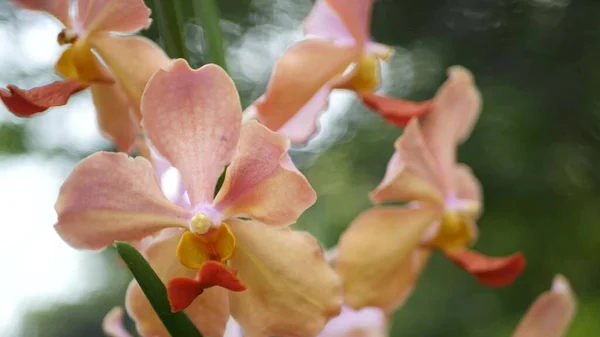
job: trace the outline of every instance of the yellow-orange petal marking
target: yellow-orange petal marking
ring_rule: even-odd
[[[177,248],[177,256],[180,262],[186,267],[194,269],[200,269],[205,262],[212,261],[225,262],[231,258],[235,250],[236,241],[228,225],[223,223],[217,228],[213,228],[204,234],[199,235],[188,231],[183,234]]]
[[[340,88],[350,89],[360,93],[363,92],[373,92],[380,84],[380,63],[379,58],[375,55],[364,55],[358,62],[354,64],[354,68],[350,71],[355,72],[347,82],[340,85]]]

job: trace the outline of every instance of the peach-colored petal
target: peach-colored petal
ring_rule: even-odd
[[[379,203],[387,201],[428,201],[442,206],[444,197],[441,192],[441,180],[436,163],[425,144],[416,119],[413,119],[405,129],[401,137],[399,137],[395,144],[396,150],[389,163],[384,178],[377,188],[371,194],[371,200],[375,203]]]
[[[482,188],[480,183],[473,173],[470,167],[464,164],[460,163],[456,166],[454,177],[455,177],[455,184],[456,188],[455,192],[458,199],[475,201],[480,205],[483,205],[483,199]]]
[[[147,83],[150,78],[156,71],[169,65],[170,60],[162,49],[155,43],[151,40],[140,36],[116,36],[103,33],[97,33],[88,41],[107,65],[121,87],[128,96],[135,113],[138,120],[141,120],[141,115],[139,110],[142,94]]]
[[[320,38],[331,39],[335,40],[340,45],[344,45],[351,44],[355,42],[354,38],[339,16],[330,6],[325,0],[317,0],[314,5],[310,13],[306,18],[303,25],[305,34],[311,35]]]
[[[161,155],[180,171],[192,204],[212,202],[216,183],[224,168],[230,162],[239,138],[241,123],[241,105],[234,83],[224,70],[215,65],[209,64],[197,70],[192,70],[185,60],[180,59],[173,62],[169,69],[158,71],[149,82],[142,99],[143,124],[148,137]]]
[[[289,142],[287,138],[268,129],[264,126],[255,121],[249,121],[242,128],[236,154],[227,170],[224,182],[215,200],[215,207],[223,213],[225,218],[233,216],[246,216],[268,225],[288,225],[294,223],[301,214],[316,201],[316,194],[305,177],[297,170],[288,154]]]
[[[340,47],[327,40],[305,40],[297,44],[284,53],[276,63],[268,88],[263,98],[254,103],[256,108],[258,119],[270,129],[275,131],[280,128],[303,108],[320,89],[345,71],[348,66],[360,56],[360,50],[350,47]]]
[[[124,325],[123,318],[124,313],[122,307],[115,307],[109,311],[103,320],[102,325],[103,332],[109,337],[130,337],[132,336],[127,330]]]
[[[432,101],[428,101],[418,102],[384,96],[369,92],[363,92],[360,96],[365,105],[379,114],[389,123],[396,126],[405,126],[414,117],[420,117],[429,112],[432,108]]]
[[[71,0],[11,0],[12,3],[19,7],[31,10],[47,12],[57,18],[67,28],[71,27],[71,21],[69,13],[69,9]]]
[[[324,259],[321,249],[315,238],[305,232],[293,231],[287,228],[274,228],[253,221],[231,220],[230,224],[238,243],[237,249],[231,261],[233,268],[238,270],[238,278],[246,285],[247,290],[237,293],[230,293],[231,315],[241,324],[245,336],[313,336],[322,330],[328,320],[339,314],[342,302],[342,292],[340,280]]]
[[[143,158],[133,158],[121,153],[100,152],[90,156],[79,163],[62,185],[55,207],[59,219],[54,228],[63,239],[74,248],[99,249],[109,245],[117,240],[122,241],[137,240],[168,227],[187,227],[188,212],[168,201],[164,196],[159,186],[150,162]]]
[[[373,0],[324,0],[327,5],[334,11],[353,37],[357,45],[362,47],[369,40],[371,15]]]
[[[552,289],[539,296],[522,319],[512,337],[560,337],[565,336],[569,326],[576,312],[576,300],[568,281],[563,275],[557,275],[554,279]]]
[[[87,88],[87,85],[75,80],[68,80],[64,81],[57,81],[47,85],[27,90],[21,89],[13,85],[8,85],[6,90],[0,88],[0,99],[13,114],[20,117],[29,117],[38,113],[43,112],[52,107],[65,105],[70,97],[76,93]]]
[[[76,24],[84,30],[89,35],[98,32],[109,32],[134,33],[142,29],[148,28],[151,24],[150,13],[150,9],[146,7],[143,0],[77,0],[78,15]]]
[[[341,314],[328,322],[326,326],[317,337],[388,337],[388,319],[386,314],[380,309],[373,307],[367,307],[360,310],[355,310],[343,305]]]
[[[339,245],[339,257],[336,264],[336,269],[344,281],[345,301],[351,308],[358,309],[371,306],[377,307],[389,313],[402,304],[410,293],[428,258],[428,252],[417,249],[421,238],[427,229],[440,215],[436,208],[420,207],[411,208],[405,207],[377,207],[366,211],[357,217],[341,237]]]
[[[91,84],[92,99],[97,111],[97,118],[100,128],[115,144],[118,150],[124,152],[129,152],[134,144],[138,133],[138,128],[130,113],[130,105],[127,97],[116,84],[109,85],[105,84]]]
[[[465,249],[451,252],[445,251],[447,257],[478,279],[483,284],[489,287],[504,287],[511,283],[521,274],[525,267],[526,263],[524,256],[520,253],[516,253],[512,255],[504,257],[489,257],[472,250]]]
[[[226,289],[214,287],[205,291],[184,311],[204,336],[218,337],[223,336],[229,315],[229,310]],[[179,263],[175,256],[175,251],[181,235],[171,235],[158,240],[149,247],[146,252],[146,258],[161,280],[166,284],[170,280],[176,277],[194,277],[196,270],[186,268]],[[137,329],[142,336],[157,337],[170,337],[166,330],[137,283],[133,281],[129,286],[126,297],[126,307],[129,314],[136,323]]]
[[[475,85],[472,74],[466,69],[457,65],[448,69],[449,78],[438,91],[434,99],[432,111],[426,117],[422,129],[424,139],[431,152],[440,166],[441,172],[446,188],[453,192],[454,184],[453,172],[456,161],[456,147],[468,137],[478,118],[481,107],[481,96]]]

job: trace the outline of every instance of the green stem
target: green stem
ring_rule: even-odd
[[[215,63],[227,71],[225,52],[222,33],[219,23],[219,10],[214,0],[192,0],[193,2],[194,15],[196,22],[204,28],[205,37],[208,42],[208,53],[210,62]]]
[[[184,17],[180,7],[182,3],[190,0],[154,0],[154,7],[156,11],[156,19],[162,42],[167,55],[172,58],[185,58],[189,63],[189,54],[185,44],[184,31]]]
[[[203,337],[192,322],[184,312],[172,313],[168,299],[166,287],[145,259],[134,247],[127,243],[118,241],[115,245],[119,254],[125,262],[158,316],[171,336],[176,337]]]

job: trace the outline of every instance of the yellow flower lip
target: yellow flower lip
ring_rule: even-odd
[[[203,234],[196,234],[190,231],[184,232],[177,247],[177,256],[180,263],[189,268],[194,269],[200,269],[207,261],[215,261],[224,263],[231,258],[235,250],[236,244],[235,238],[228,225],[222,222],[219,227],[211,227]],[[206,223],[202,216],[197,219],[203,225]]]
[[[78,36],[74,31],[65,28],[59,33],[57,37],[57,41],[59,45],[71,44],[77,41],[78,37]]]

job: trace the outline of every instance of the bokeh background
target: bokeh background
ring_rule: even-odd
[[[395,55],[385,68],[383,93],[419,100],[431,97],[444,78],[447,66],[458,64],[471,68],[484,98],[484,110],[470,140],[460,150],[459,159],[472,166],[484,186],[485,212],[479,223],[481,234],[475,248],[491,255],[504,255],[520,250],[528,257],[527,271],[511,286],[501,290],[485,288],[446,259],[435,254],[408,303],[395,314],[392,336],[463,337],[509,336],[528,306],[542,292],[549,288],[554,275],[561,272],[571,281],[579,300],[579,310],[568,337],[600,337],[600,117],[600,2],[596,0],[375,0],[371,33],[377,41],[395,46]],[[123,304],[124,290],[130,278],[112,249],[100,253],[75,251],[60,241],[52,227],[56,217],[53,206],[61,182],[78,160],[97,150],[111,150],[111,145],[100,136],[90,98],[85,91],[71,99],[68,105],[32,119],[17,119],[0,106],[0,335],[30,337],[103,336],[99,323],[110,308]],[[334,246],[340,234],[358,213],[370,207],[367,193],[379,183],[400,131],[385,124],[378,116],[365,110],[350,93],[335,93],[328,112],[321,119],[321,133],[306,146],[294,149],[294,158],[321,197],[295,227],[311,230],[328,247]],[[223,0],[219,2],[230,70],[246,105],[263,93],[275,58],[302,36],[300,25],[313,3],[308,0]],[[52,68],[61,51],[55,40],[61,27],[47,15],[19,10],[0,0],[0,85],[13,84],[28,88],[58,79]],[[200,26],[186,26],[187,46],[197,62],[202,63],[207,49]],[[152,29],[145,34],[156,37]]]

